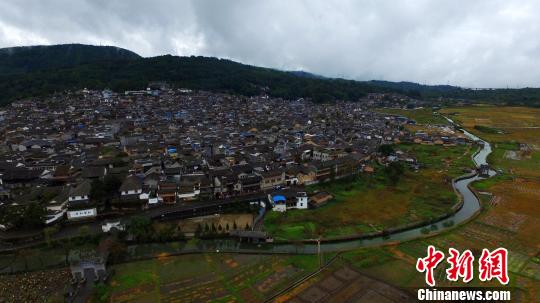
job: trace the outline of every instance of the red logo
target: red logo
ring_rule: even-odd
[[[509,283],[508,268],[508,251],[504,248],[499,248],[491,252],[487,249],[483,249],[482,254],[478,262],[479,278],[482,281],[489,281],[494,278],[498,279],[501,284],[505,285]],[[450,266],[446,269],[447,279],[450,281],[458,281],[461,276],[463,282],[468,283],[473,279],[474,266],[473,265],[475,258],[470,250],[465,250],[462,254],[457,250],[453,248],[448,248],[449,256],[446,260]],[[445,256],[443,252],[439,251],[433,246],[429,245],[427,249],[427,257],[417,259],[416,268],[419,272],[425,272],[425,279],[427,284],[432,287],[436,285],[435,281],[433,271],[444,258]]]
[[[417,260],[416,269],[420,272],[426,272],[426,283],[430,286],[435,286],[435,282],[433,274],[433,271],[437,266],[444,258],[444,253],[436,250],[434,246],[430,245],[428,248],[428,256],[425,258],[420,258]]]
[[[483,249],[482,254],[479,261],[479,277],[481,281],[489,281],[493,278],[497,278],[501,284],[506,285],[509,281],[507,270],[507,264],[508,253],[505,248],[499,248],[491,252],[487,249]]]
[[[447,275],[447,279],[451,281],[457,281],[461,277],[463,278],[463,282],[467,283],[472,280],[473,276],[473,267],[474,257],[471,251],[469,250],[464,251],[463,254],[460,255],[459,251],[453,248],[449,248],[450,257],[447,258],[447,262],[451,265],[446,271]]]

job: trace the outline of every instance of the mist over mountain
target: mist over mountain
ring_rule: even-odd
[[[158,80],[167,81],[177,87],[235,93],[249,96],[263,94],[290,99],[305,97],[311,98],[316,102],[331,102],[337,100],[357,101],[368,93],[379,92],[393,92],[405,94],[417,98],[436,99],[440,97],[519,105],[539,105],[540,89],[530,88],[514,89],[475,90],[445,85],[428,86],[410,82],[366,81],[358,81],[324,77],[304,71],[285,71],[248,65],[224,59],[197,56],[183,57],[168,55],[144,58],[131,51],[111,46],[97,46],[77,44],[4,48],[0,50],[0,89],[4,92],[0,97],[0,104],[6,104],[17,99],[45,95],[70,89],[74,90],[86,87],[92,89],[102,89],[106,87],[119,91],[145,88],[149,82]]]

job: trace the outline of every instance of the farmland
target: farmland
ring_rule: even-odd
[[[422,167],[419,171],[407,170],[405,174],[396,185],[390,185],[380,172],[370,175],[360,176],[349,182],[336,182],[317,186],[313,189],[328,191],[334,195],[334,200],[325,206],[312,210],[295,210],[284,213],[271,212],[266,216],[264,228],[268,231],[277,239],[284,239],[291,240],[317,237],[321,235],[325,237],[338,237],[371,232],[432,218],[446,213],[458,201],[451,187],[451,178],[456,177],[463,174],[463,168],[472,167],[471,155],[472,149],[466,146],[447,147],[413,144],[399,144],[394,148],[415,156]]]
[[[274,292],[283,288],[289,283],[315,270],[318,265],[317,256],[275,256],[253,255],[207,254],[172,256],[163,255],[153,259],[122,264],[114,265],[115,274],[109,284],[102,287],[100,293],[103,298],[108,298],[114,302],[157,302],[253,302],[260,301],[269,296]]]
[[[472,132],[492,143],[493,151],[488,160],[493,167],[501,172],[497,177],[474,183],[473,187],[480,191],[483,211],[475,221],[436,237],[402,244],[396,249],[414,259],[424,254],[426,245],[431,244],[444,249],[450,247],[461,249],[470,249],[474,252],[484,248],[506,247],[509,252],[509,268],[512,285],[524,291],[525,301],[538,301],[540,295],[535,290],[539,288],[540,267],[538,258],[540,253],[540,203],[540,160],[539,141],[540,110],[531,108],[477,106],[445,109],[441,111]],[[408,281],[397,279],[393,282],[402,285],[409,285]],[[479,124],[483,127],[474,127]]]
[[[499,107],[479,106],[477,107],[453,108],[445,109],[444,112],[452,114],[453,118],[463,124],[466,129],[492,141],[493,151],[488,160],[502,175],[492,180],[487,180],[477,183],[474,187],[490,193],[491,216],[484,223],[511,231],[518,240],[537,250],[539,249],[540,213],[539,203],[540,199],[540,109],[517,107]],[[473,128],[480,123],[488,127],[501,130],[503,133],[482,132],[482,128]]]
[[[540,109],[536,108],[518,107],[471,106],[469,107],[451,108],[447,108],[440,111],[442,114],[447,115],[456,122],[460,124],[468,130],[489,141],[497,143],[504,142],[512,142],[527,143],[533,146],[533,148],[540,148]],[[495,131],[491,130],[498,130],[501,132]]]
[[[378,296],[378,287],[383,287],[378,280],[407,291],[419,287],[425,287],[424,275],[415,270],[416,259],[425,257],[427,245],[432,245],[446,254],[449,247],[463,251],[469,248],[477,259],[483,248],[494,249],[502,246],[508,249],[509,255],[508,264],[512,301],[519,302],[538,302],[540,298],[540,267],[538,229],[534,222],[534,218],[524,214],[535,212],[538,216],[538,207],[525,202],[513,205],[493,204],[492,197],[481,194],[482,211],[476,220],[433,237],[380,247],[356,249],[342,254],[342,263],[303,284],[280,298],[288,301],[292,298],[298,302],[306,302],[306,295],[332,293],[327,299],[356,297],[357,292],[349,287],[343,287],[330,291],[323,281],[329,281],[336,271],[346,269],[351,270],[363,276],[362,283],[357,283],[363,287],[369,281],[369,285],[363,292],[375,292],[371,295]],[[476,287],[499,287],[498,281],[483,282],[478,279],[476,270],[473,280],[467,284],[460,282],[451,282],[446,279],[447,264],[443,262],[435,270],[436,288],[457,286]],[[404,302],[407,294],[401,293],[399,302]],[[504,187],[495,189],[494,192],[510,190]],[[399,290],[391,289],[391,293],[398,294]],[[526,189],[527,184],[520,184]],[[397,299],[384,301],[393,302]],[[320,290],[316,293],[313,289]]]

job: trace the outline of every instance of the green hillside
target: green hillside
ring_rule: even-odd
[[[126,60],[142,58],[135,53],[128,50],[111,46],[95,46],[76,44],[65,44],[63,45],[41,46],[13,47],[0,49],[0,74],[15,74],[31,72],[42,70],[54,69],[72,67],[93,62],[111,60]]]
[[[397,92],[418,98],[438,100],[439,98],[466,99],[476,102],[517,105],[540,106],[540,88],[475,90],[446,85],[430,86],[409,82],[365,81],[356,81],[323,77],[305,72],[288,72],[242,64],[233,61],[208,57],[193,57],[163,56],[144,58],[128,50],[109,46],[93,46],[77,44],[61,45],[5,48],[0,50],[0,105],[22,98],[47,95],[51,93],[84,88],[101,89],[108,87],[118,91],[130,89],[144,89],[149,82],[159,80],[167,81],[178,87],[216,91],[223,91],[246,95],[256,95],[264,93],[277,97],[292,99],[303,97],[313,98],[317,102],[326,102],[336,100],[356,101],[369,92]]]
[[[0,97],[0,104],[5,104],[17,99],[34,96],[41,96],[68,89],[79,89],[85,87],[93,89],[101,89],[108,87],[118,91],[145,88],[149,81],[165,80],[179,87],[217,91],[224,91],[247,95],[257,95],[264,92],[276,97],[291,98],[310,97],[317,101],[331,101],[337,99],[356,100],[370,92],[379,92],[394,91],[393,89],[378,87],[368,83],[349,80],[300,76],[294,73],[246,65],[228,60],[206,57],[182,57],[166,55],[148,58],[122,55],[120,59],[114,59],[110,56],[104,56],[104,60],[98,60],[98,56],[93,56],[89,62],[78,64],[65,64],[61,60],[51,59],[49,63],[29,68],[21,64],[18,69],[28,69],[28,72],[20,73],[8,72],[0,72],[0,89],[4,92]],[[0,70],[17,70],[18,65],[13,63],[8,64],[0,60]],[[35,57],[42,57],[46,51],[35,52]],[[74,58],[84,58],[84,51]],[[32,54],[25,56],[32,58]],[[50,56],[55,57],[54,52]]]

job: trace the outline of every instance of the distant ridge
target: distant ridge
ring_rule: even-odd
[[[0,49],[0,74],[13,74],[31,72],[39,70],[53,69],[71,67],[83,64],[86,64],[98,61],[115,60],[128,60],[142,58],[137,54],[128,50],[112,46],[95,46],[79,44],[63,44],[61,45],[55,45],[47,46],[43,45],[14,47]]]
[[[329,102],[337,100],[357,101],[368,93],[378,93],[391,92],[404,94],[414,98],[432,99],[438,102],[439,98],[448,99],[465,99],[481,102],[516,105],[540,106],[540,88],[508,89],[487,89],[483,90],[469,89],[446,85],[429,86],[411,82],[365,81],[358,81],[335,78],[329,78],[303,71],[285,71],[248,65],[224,59],[197,56],[183,57],[169,55],[144,58],[131,51],[113,46],[97,46],[78,44],[59,45],[3,48],[0,52],[0,105],[22,98],[45,96],[51,93],[84,88],[96,89],[111,88],[117,91],[145,88],[148,83],[155,80],[164,80],[177,87],[241,94],[248,96],[264,94],[287,99],[294,99],[302,97],[312,98],[315,102]]]
[[[3,92],[0,96],[0,104],[6,104],[17,99],[43,96],[56,92],[85,88],[100,89],[107,87],[117,91],[145,88],[148,83],[157,79],[170,82],[173,86],[214,91],[227,92],[249,96],[263,94],[290,99],[308,97],[317,102],[333,101],[338,99],[355,101],[371,92],[389,92],[393,90],[351,80],[335,79],[328,79],[304,72],[288,72],[242,64],[230,60],[199,56],[181,57],[168,55],[144,58],[130,51],[113,47],[95,46],[75,44],[47,46],[23,47],[0,49],[0,88]]]
[[[309,72],[303,71],[299,70],[301,71],[288,71],[288,73],[300,77],[308,78],[321,79],[325,79],[328,78],[321,75],[315,74]]]

